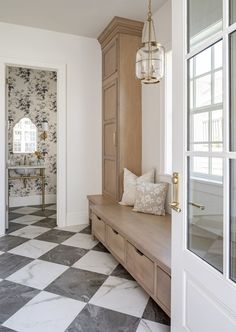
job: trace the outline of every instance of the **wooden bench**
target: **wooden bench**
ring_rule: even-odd
[[[88,196],[89,204],[90,217],[92,225],[92,235],[97,238],[128,271],[146,291],[161,307],[170,317],[171,272],[171,224],[170,215],[162,216],[155,216],[141,213],[133,212],[131,207],[122,206],[117,203],[115,203],[101,195]]]

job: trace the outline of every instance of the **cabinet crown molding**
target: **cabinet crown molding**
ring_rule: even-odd
[[[141,37],[144,23],[143,22],[129,19],[115,16],[102,33],[98,36],[98,40],[101,45],[102,48],[104,48],[116,35],[120,33],[132,35]]]

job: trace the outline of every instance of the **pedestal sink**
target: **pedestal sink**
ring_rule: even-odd
[[[43,165],[37,165],[33,166],[29,165],[21,165],[17,166],[9,166],[8,169],[10,170],[14,170],[18,175],[27,176],[34,175],[36,170],[36,169],[45,168],[45,166]]]

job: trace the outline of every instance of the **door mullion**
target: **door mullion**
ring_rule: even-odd
[[[223,194],[223,201],[224,205],[223,214],[223,228],[223,239],[224,237],[223,246],[223,273],[225,278],[229,279],[230,265],[230,170],[229,165],[230,163],[228,155],[229,149],[230,136],[229,120],[230,116],[229,107],[229,90],[230,86],[229,81],[229,36],[227,31],[229,24],[229,0],[224,0],[223,3],[223,97],[224,95],[223,104],[223,117],[224,121],[223,130],[223,140],[224,144],[223,151],[226,152],[223,164],[224,185]]]

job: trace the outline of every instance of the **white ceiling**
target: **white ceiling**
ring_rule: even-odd
[[[148,0],[0,0],[0,21],[9,23],[22,25],[66,33],[95,38],[99,35],[109,22],[115,16],[119,16],[144,21],[146,17]],[[164,4],[167,0],[152,0],[153,13]]]

